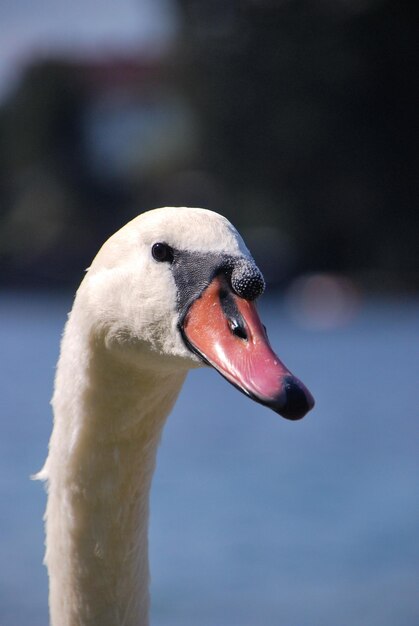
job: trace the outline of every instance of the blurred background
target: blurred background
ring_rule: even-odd
[[[226,215],[239,229],[266,277],[269,288],[261,306],[274,345],[287,364],[307,383],[318,401],[314,413],[299,425],[288,425],[238,395],[208,371],[193,373],[167,427],[154,484],[151,540],[153,624],[332,626],[416,626],[419,622],[418,451],[419,316],[418,105],[416,95],[419,72],[418,30],[414,3],[385,0],[97,0],[67,3],[61,0],[5,0],[0,5],[0,247],[1,429],[0,622],[3,626],[47,623],[47,580],[42,563],[42,514],[45,502],[40,486],[27,480],[42,464],[52,421],[48,406],[61,331],[75,289],[98,248],[113,231],[142,211],[164,205],[206,206]],[[203,396],[211,397],[211,406],[196,406]]]
[[[279,284],[300,272],[318,271],[346,272],[372,289],[416,290],[419,284],[418,135],[416,88],[419,72],[416,20],[412,19],[414,3],[377,0],[281,0],[207,1],[191,0],[95,0],[71,4],[50,0],[22,0],[2,4],[0,78],[0,282],[12,286],[73,286],[103,240],[131,217],[144,210],[165,205],[209,206],[227,215],[244,234],[272,283]]]

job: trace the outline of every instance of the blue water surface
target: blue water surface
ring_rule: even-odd
[[[150,553],[152,576],[152,626],[417,626],[419,622],[419,422],[419,303],[415,301],[368,301],[350,325],[325,332],[303,330],[288,316],[279,301],[265,298],[260,308],[276,351],[288,366],[304,380],[316,397],[316,409],[301,422],[291,423],[244,397],[214,372],[206,368],[191,373],[165,429],[153,485],[151,508]],[[51,426],[50,399],[60,336],[71,301],[70,295],[1,293],[0,298],[0,490],[0,624],[4,626],[47,625],[47,574],[42,564],[44,540],[42,518],[45,502],[43,486],[28,479],[44,463]]]

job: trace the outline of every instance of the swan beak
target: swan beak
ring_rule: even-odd
[[[221,373],[227,380],[241,391],[256,401],[269,407],[287,419],[294,420],[302,418],[314,405],[314,399],[303,383],[290,372],[274,353],[269,343],[265,328],[261,322],[254,303],[238,296],[232,291],[225,278],[221,275],[215,277],[199,298],[193,301],[186,314],[181,328],[183,336],[189,348]]]

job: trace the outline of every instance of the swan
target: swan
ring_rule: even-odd
[[[272,350],[253,302],[264,290],[264,279],[236,229],[222,216],[207,209],[168,207],[142,213],[113,235],[98,252],[79,287],[63,333],[52,402],[54,420],[47,459],[37,478],[45,481],[48,495],[45,516],[46,543],[45,562],[48,570],[50,619],[53,626],[147,626],[149,609],[148,518],[150,488],[161,431],[189,370],[206,364],[212,366],[241,391],[289,419],[299,419],[314,406],[313,398],[303,384],[288,371]]]

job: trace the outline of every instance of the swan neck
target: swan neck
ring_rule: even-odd
[[[149,599],[148,532],[149,493],[161,431],[186,376],[185,371],[165,373],[138,369],[129,363],[124,363],[101,342],[81,351],[77,341],[70,341],[67,328],[57,370],[55,391],[53,399],[54,425],[44,476],[48,482],[48,501],[46,515],[46,559],[50,580],[50,609],[52,626],[146,626],[148,622]]]

